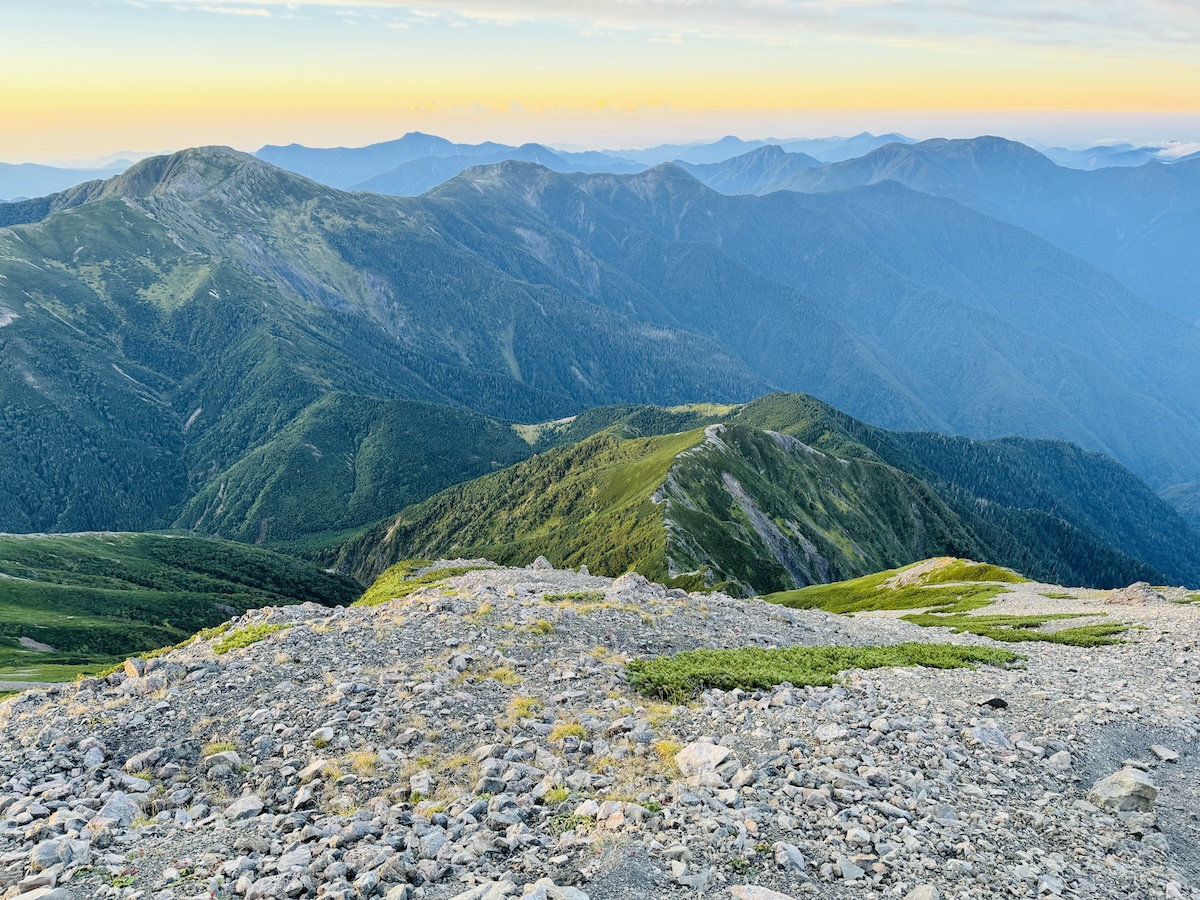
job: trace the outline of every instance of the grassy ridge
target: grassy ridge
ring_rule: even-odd
[[[762,599],[796,609],[819,609],[840,614],[870,611],[925,608],[932,607],[962,612],[987,606],[995,596],[1005,592],[1006,588],[997,584],[979,583],[990,579],[972,578],[972,575],[990,574],[995,567],[987,566],[969,567],[958,560],[947,568],[955,568],[963,584],[930,587],[931,579],[937,576],[937,571],[927,573],[916,582],[894,587],[890,583],[912,567],[907,566],[837,583],[812,585],[798,590],[769,594]]]
[[[939,554],[970,555],[977,550],[977,540],[952,511],[927,486],[897,469],[869,459],[844,459],[814,450],[798,442],[739,424],[726,425],[701,447],[681,457],[672,469],[666,493],[671,502],[668,553],[677,570],[711,569],[715,581],[730,583],[745,595],[844,578]]]
[[[310,564],[248,546],[218,540],[143,534],[93,534],[72,535],[0,536],[0,672],[18,680],[36,676],[59,677],[71,667],[90,665],[176,642],[248,608],[312,601],[328,605],[350,603],[361,589],[351,579],[322,572]],[[20,645],[23,637],[55,648],[53,652],[40,652]]]
[[[666,542],[661,509],[652,498],[678,454],[702,441],[703,431],[647,438],[629,438],[608,430],[572,446],[551,451],[502,471],[448,490],[375,526],[347,551],[350,571],[365,582],[397,560],[411,558],[485,557],[501,564],[526,564],[542,554],[557,566],[587,565],[594,573],[615,576],[634,570],[656,580],[667,580]]]

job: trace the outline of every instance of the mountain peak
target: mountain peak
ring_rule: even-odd
[[[169,155],[151,157],[136,164],[122,174],[109,181],[106,194],[128,197],[132,199],[173,196],[183,199],[195,199],[202,196],[247,167],[260,168],[265,170],[274,168],[250,155],[225,146],[206,146],[183,150]]]

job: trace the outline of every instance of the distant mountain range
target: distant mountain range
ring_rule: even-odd
[[[808,392],[881,427],[955,432],[984,439],[1012,434],[1069,440],[1112,455],[1158,489],[1200,481],[1200,331],[1142,301],[1108,273],[1026,231],[956,202],[886,181],[816,193],[725,196],[670,163],[633,175],[562,173],[517,160],[471,169],[418,199],[341,192],[232,150],[205,148],[142,161],[120,176],[33,201],[0,206],[0,469],[9,474],[0,502],[0,531],[139,530],[177,525],[252,541],[317,546],[464,479],[512,464],[526,453],[507,425],[561,418],[613,403],[741,402],[775,389]]]
[[[1162,142],[1157,144],[1141,146],[1122,142],[1100,145],[1080,150],[1074,150],[1058,147],[1047,148],[1040,151],[1057,164],[1065,167],[1090,170],[1099,168],[1140,166],[1149,162],[1169,163],[1200,159],[1200,145],[1177,142]]]
[[[1200,268],[1192,263],[1200,238],[1200,157],[1168,165],[1156,161],[1134,168],[1115,167],[1086,172],[1064,168],[1022,144],[991,136],[961,141],[934,140],[912,145],[891,144],[849,161],[814,167],[809,157],[788,154],[777,148],[762,148],[723,163],[690,169],[702,181],[723,192],[764,194],[780,190],[824,192],[892,181],[929,195],[945,197],[996,218],[1018,225],[1109,271],[1140,295],[1192,322],[1200,321]]]
[[[109,178],[122,172],[133,163],[126,160],[117,160],[102,168],[63,168],[30,163],[16,164],[0,163],[0,202],[40,197],[65,190],[87,181]]]

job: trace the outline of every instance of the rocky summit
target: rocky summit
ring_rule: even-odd
[[[1197,608],[1139,590],[1140,603],[1105,603],[1108,594],[1021,583],[996,599],[987,614],[1086,613],[1130,625],[1121,644],[1088,648],[1034,641],[1003,645],[1022,657],[1010,666],[852,668],[825,684],[701,691],[686,701],[642,694],[629,662],[703,648],[865,647],[937,642],[975,649],[1001,646],[984,637],[912,624],[887,611],[846,616],[663,588],[633,574],[614,580],[537,564],[520,570],[456,560],[449,576],[377,605],[330,609],[312,604],[251,611],[154,658],[130,659],[118,672],[12,696],[0,706],[0,891],[5,899],[309,898],[626,900],[630,898],[973,898],[977,897],[1200,898],[1200,791],[1197,787]]]

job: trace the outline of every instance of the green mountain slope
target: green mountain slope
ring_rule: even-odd
[[[332,394],[376,404],[418,400],[521,423],[563,418],[606,404],[740,402],[776,387],[808,391],[881,425],[994,436],[1012,433],[1067,439],[1118,458],[1157,487],[1200,478],[1200,331],[1160,316],[1103,273],[1025,232],[953,203],[889,184],[819,195],[721,196],[672,165],[634,176],[560,175],[524,162],[477,168],[417,199],[343,193],[229,150],[206,148],[143,161],[118,177],[30,204],[0,209],[0,321],[0,470],[13,474],[0,501],[0,529],[28,532],[200,526],[251,540],[294,540],[359,524],[479,470],[431,449],[397,457],[396,467],[371,464],[388,434],[414,434],[420,423],[379,426],[374,413],[313,406]],[[367,448],[352,485],[332,457]],[[337,449],[316,467],[296,460],[324,441]]]
[[[505,564],[524,564],[543,554],[559,565],[589,565],[599,574],[636,570],[663,580],[667,577],[667,550],[661,511],[651,497],[680,453],[704,439],[702,430],[642,439],[617,426],[570,446],[556,449],[502,471],[443,492],[374,526],[353,542],[341,564],[359,580],[367,584],[396,560],[413,557],[483,556]]]
[[[14,489],[0,499],[0,528],[12,531],[138,529],[169,525],[192,494],[277,433],[329,392],[465,406],[493,415],[531,421],[610,401],[748,397],[765,383],[715,343],[664,323],[648,323],[552,286],[514,278],[437,229],[425,201],[343,194],[231,151],[209,148],[148,160],[109,182],[92,183],[42,203],[0,208],[0,276],[0,467],[14,474]]]
[[[213,479],[186,504],[175,526],[237,540],[274,546],[330,532],[363,527],[397,508],[423,499],[452,484],[466,481],[529,456],[533,449],[511,427],[470,411],[410,401],[388,401],[333,393],[307,408],[278,434]]]
[[[1185,519],[1196,532],[1200,535],[1200,482],[1191,482],[1170,487],[1161,491],[1160,495]]]
[[[97,533],[64,535],[0,535],[0,672],[10,679],[62,674],[55,666],[78,666],[96,663],[177,642],[204,627],[213,626],[246,609],[311,601],[327,605],[348,604],[362,589],[351,579],[323,572],[312,565],[260,549],[224,541],[144,534]],[[21,638],[53,648],[38,650],[22,644]]]
[[[759,399],[738,410],[737,421],[786,433],[837,455],[882,460],[928,483],[972,528],[991,549],[988,560],[1054,583],[1127,585],[1141,564],[1142,578],[1200,583],[1200,535],[1143,482],[1114,460],[1065,442],[1010,438],[982,441],[929,433],[894,432],[867,425],[808,396],[778,394]]]
[[[695,584],[694,571],[741,592],[763,592],[851,577],[935,555],[965,556],[1023,569],[1038,579],[1110,587],[1138,580],[1200,582],[1200,542],[1183,521],[1139,480],[1111,460],[1062,443],[1024,440],[978,441],[873,428],[804,395],[777,394],[740,407],[688,411],[617,407],[542,427],[538,440],[583,439],[440,494],[380,522],[342,547],[340,565],[366,583],[399,559],[484,556],[508,564],[524,564],[543,554],[557,565],[587,565],[597,573],[618,574],[632,568],[652,578]],[[702,429],[652,436],[681,422]],[[607,429],[587,438],[588,426]]]

